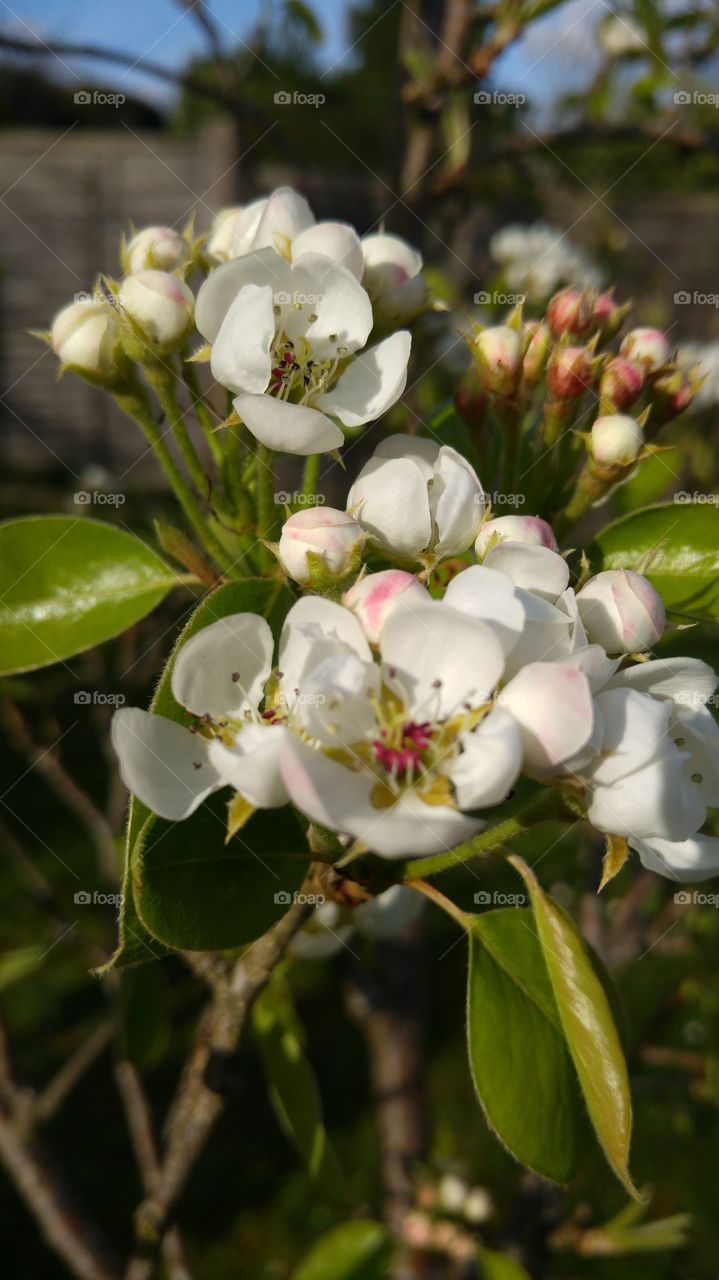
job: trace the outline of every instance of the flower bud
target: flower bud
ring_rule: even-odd
[[[668,361],[670,356],[670,346],[665,334],[657,329],[643,327],[639,327],[627,334],[620,345],[620,354],[638,364],[644,369],[646,374],[655,372],[662,368]]]
[[[703,380],[695,370],[678,369],[671,373],[667,372],[656,379],[652,389],[656,419],[662,422],[668,422],[687,410],[694,400],[702,384]]]
[[[279,558],[286,572],[302,586],[314,585],[317,574],[323,570],[331,578],[341,579],[358,568],[365,536],[358,522],[348,513],[328,507],[320,506],[302,510],[290,516],[283,526],[279,542]]]
[[[590,451],[595,463],[608,467],[626,466],[635,461],[643,445],[643,436],[641,428],[636,420],[626,415],[612,414],[597,419],[591,428]]]
[[[568,288],[558,292],[550,301],[547,308],[547,321],[553,335],[558,338],[567,335],[578,337],[585,337],[592,330],[595,299],[591,291],[581,291]]]
[[[593,326],[600,334],[603,339],[610,339],[616,335],[631,307],[631,303],[619,304],[615,301],[611,290],[601,294],[596,298],[593,310]]]
[[[471,427],[480,427],[485,421],[487,412],[488,398],[481,388],[479,373],[474,365],[470,364],[454,394],[454,404],[458,413],[467,425]]]
[[[522,362],[522,339],[518,331],[507,325],[501,325],[483,330],[473,341],[480,368],[482,383],[486,390],[496,395],[505,396],[511,395],[515,389]]]
[[[362,577],[343,596],[342,603],[356,614],[370,643],[379,644],[381,631],[387,619],[398,606],[425,603],[430,598],[426,588],[411,573],[398,569],[389,569]]]
[[[573,399],[581,395],[591,384],[593,377],[593,362],[590,354],[584,347],[567,346],[555,351],[550,360],[547,375],[547,386],[550,393],[555,399],[566,400]]]
[[[542,322],[532,321],[526,323],[524,327],[525,338],[531,334],[523,361],[522,370],[523,382],[528,387],[533,387],[538,383],[545,369],[551,345],[551,336],[548,326]]]
[[[150,226],[136,233],[125,247],[124,256],[127,274],[135,274],[148,269],[157,269],[171,272],[183,267],[191,258],[191,249],[184,237],[172,228],[158,226]]]
[[[600,403],[612,411],[628,408],[635,402],[641,393],[645,382],[645,373],[642,367],[622,356],[617,356],[610,360],[602,373],[599,384]]]
[[[618,569],[601,572],[589,580],[576,596],[577,607],[590,642],[601,644],[610,655],[642,652],[652,647],[662,636],[666,620],[665,609],[661,598],[647,578],[631,570]]]
[[[152,269],[143,271],[125,278],[119,292],[119,303],[145,341],[159,352],[167,352],[179,346],[190,333],[194,322],[194,297],[187,285],[176,276],[162,271]]]
[[[56,315],[51,325],[51,344],[63,367],[69,368],[96,382],[110,383],[118,372],[122,357],[118,318],[112,306],[107,301],[87,299],[71,303]]]
[[[481,560],[492,547],[500,543],[509,541],[526,545],[544,546],[557,553],[558,545],[550,525],[539,517],[511,515],[487,520],[482,526],[475,542],[476,555]]]

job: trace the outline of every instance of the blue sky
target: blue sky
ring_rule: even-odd
[[[203,37],[195,21],[173,0],[0,0],[0,25],[12,34],[103,45],[177,70],[192,55],[203,50]],[[527,35],[502,58],[493,71],[493,82],[497,87],[526,93],[532,101],[545,101],[556,93],[579,87],[591,72],[596,52],[594,34],[598,19],[611,10],[608,0],[571,0],[557,12],[534,24]],[[96,61],[68,60],[68,68],[55,61],[56,74],[79,84],[86,80],[135,93],[159,105],[168,101],[168,86],[143,72],[140,65],[129,70]],[[280,13],[282,0],[212,0],[209,5],[228,48],[250,38],[261,13]],[[327,67],[352,58],[346,18],[350,0],[311,0],[311,5],[320,20],[325,37],[320,56]]]

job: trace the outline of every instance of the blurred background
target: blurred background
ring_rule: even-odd
[[[118,276],[120,233],[155,223],[208,231],[217,212],[287,183],[306,195],[317,217],[351,221],[361,234],[383,226],[422,248],[434,296],[450,305],[419,322],[407,404],[417,418],[451,392],[464,366],[462,330],[500,317],[517,292],[534,315],[562,283],[615,284],[619,300],[636,299],[636,321],[665,328],[686,364],[700,362],[706,379],[696,409],[662,460],[648,465],[614,498],[614,513],[666,496],[674,488],[712,489],[716,481],[716,406],[719,399],[719,273],[715,246],[719,207],[719,14],[715,4],[667,0],[488,0],[322,0],[153,0],[0,0],[0,513],[71,510],[77,490],[126,494],[123,508],[97,512],[143,532],[166,505],[160,474],[143,441],[104,393],[71,376],[57,381],[55,357],[27,331],[46,328],[57,309],[93,288],[100,272]],[[488,1131],[473,1097],[463,1045],[465,955],[451,924],[435,917],[409,927],[414,979],[388,994],[383,978],[397,961],[392,942],[359,937],[328,961],[294,960],[293,984],[326,1113],[354,1204],[379,1213],[381,1162],[372,1085],[381,1073],[381,1016],[387,1002],[406,1013],[419,1050],[419,1106],[426,1131],[417,1189],[457,1176],[486,1196],[474,1230],[496,1248],[516,1250],[532,1277],[643,1280],[716,1280],[719,1249],[715,1196],[719,1130],[719,915],[713,903],[685,908],[666,885],[634,866],[596,898],[600,854],[576,831],[543,833],[544,883],[570,908],[619,981],[636,1102],[635,1179],[652,1191],[651,1218],[692,1215],[640,1239],[600,1229],[625,1203],[590,1141],[578,1184],[566,1193],[520,1171]],[[114,950],[118,844],[125,803],[106,745],[114,699],[145,706],[187,603],[172,600],[126,635],[61,667],[0,683],[2,790],[0,797],[0,1003],[8,1040],[0,1037],[0,1103],[18,1082],[45,1100],[41,1139],[116,1251],[127,1251],[139,1184],[112,1064],[129,1061],[146,1089],[158,1128],[202,1003],[203,985],[177,960],[151,963],[104,984],[87,975]],[[181,1206],[185,1261],[172,1280],[285,1280],[310,1244],[348,1211],[329,1191],[312,1183],[270,1107],[256,1045],[221,1066],[219,1085],[228,1107]],[[65,1280],[70,1273],[44,1242],[9,1180],[0,1175],[0,1218],[6,1274],[29,1280]],[[694,630],[691,651],[716,663],[716,635],[703,626]],[[475,1276],[440,1252],[425,1276]],[[470,908],[475,881],[463,869],[446,890]],[[504,867],[487,867],[491,890],[514,891]],[[355,470],[374,442],[370,431],[351,457]],[[78,706],[77,674],[92,695]],[[675,635],[662,652],[687,646]]]

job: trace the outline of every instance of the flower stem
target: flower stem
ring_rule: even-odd
[[[582,519],[593,506],[601,500],[629,469],[628,467],[600,467],[590,458],[585,464],[577,479],[574,489],[563,511],[556,519],[555,526],[557,533],[561,536]]]
[[[302,488],[302,493],[304,497],[314,497],[316,505],[318,482],[319,476],[320,454],[313,454],[306,458],[303,475]]]
[[[433,902],[458,923],[465,930],[471,928],[472,916],[464,911],[442,893],[433,885],[422,879],[414,879],[408,882],[408,887],[414,889]]]
[[[536,823],[553,818],[562,819],[568,816],[561,795],[553,788],[548,788],[544,795],[527,807],[451,850],[428,857],[415,859],[407,863],[404,876],[405,882],[410,883],[425,876],[435,874],[467,862],[480,855],[494,851],[499,846],[521,834]]]
[[[209,448],[215,462],[220,465],[223,458],[223,450],[219,435],[215,429],[216,425],[213,420],[211,412],[205,400],[200,384],[194,362],[182,361],[183,378],[192,397],[193,407],[204,433]]]
[[[156,393],[161,406],[176,440],[188,472],[198,492],[205,500],[209,497],[211,489],[210,482],[187,429],[176,393],[176,376],[172,370],[162,362],[151,363],[145,365],[145,375]]]
[[[274,535],[276,510],[274,497],[275,489],[274,456],[273,451],[266,446],[258,442],[256,446],[256,490],[258,537],[266,541],[271,541]],[[267,547],[263,547],[265,565],[270,565],[273,560],[272,554]]]
[[[166,444],[162,433],[155,419],[151,403],[143,387],[138,382],[137,385],[115,392],[115,399],[123,411],[137,422],[166,474],[178,501],[189,523],[206,550],[224,570],[231,571],[234,566],[233,560],[211,530],[206,517],[202,511],[196,497],[179,468]]]

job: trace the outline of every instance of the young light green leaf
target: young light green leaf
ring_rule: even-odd
[[[710,503],[696,503],[689,501],[652,506],[625,516],[599,531],[589,549],[592,570],[626,568],[645,573],[662,597],[669,612],[688,618],[715,620],[719,617],[719,543],[716,506]]]
[[[154,609],[181,578],[147,544],[123,529],[85,517],[50,516],[13,519],[0,525],[0,674],[27,671],[57,663],[118,635]]]
[[[347,1222],[333,1229],[319,1240],[300,1263],[293,1275],[292,1280],[385,1280],[394,1249],[388,1233],[380,1223],[367,1219]]]
[[[326,1193],[334,1199],[344,1199],[346,1195],[344,1176],[324,1126],[321,1097],[314,1072],[305,1052],[301,1027],[292,1003],[288,986],[276,977],[253,1007],[253,1025],[267,1077],[271,1102],[283,1129],[300,1153],[310,1174]]]
[[[521,1265],[506,1255],[480,1246],[478,1253],[478,1258],[481,1280],[530,1280],[528,1274]]]
[[[484,913],[476,917],[469,935],[470,948],[467,1017],[469,1059],[476,1091],[490,1125],[515,1158],[542,1175],[565,1184],[574,1171],[581,1116],[580,1098],[557,1007],[531,913],[521,909],[509,908]]]
[[[520,857],[512,856],[510,860],[522,876],[530,894],[538,935],[565,1037],[595,1131],[612,1169],[632,1197],[639,1198],[628,1168],[632,1115],[627,1068],[608,998],[588,949],[570,918],[541,888],[529,866]]]

